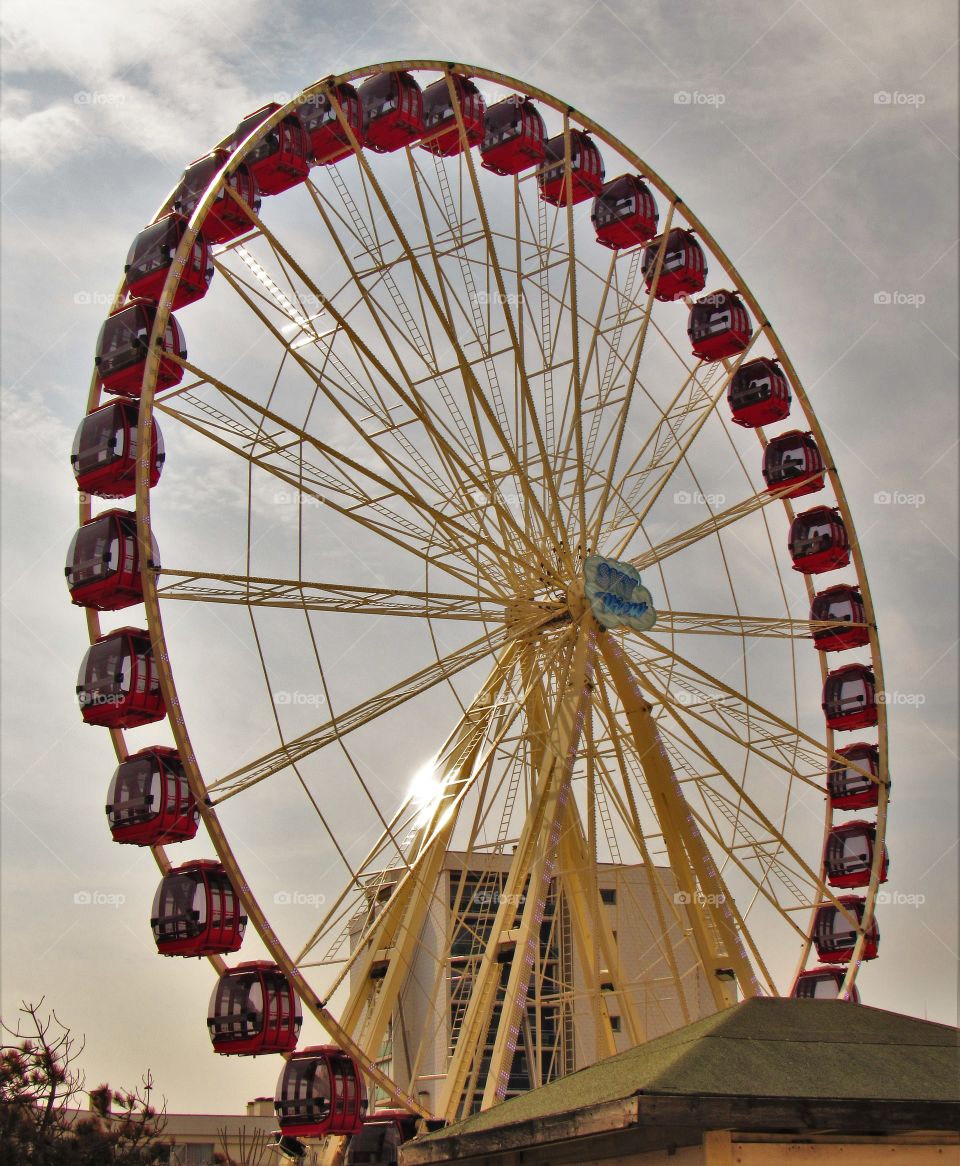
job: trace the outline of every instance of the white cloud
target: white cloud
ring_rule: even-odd
[[[185,163],[184,148],[198,152],[220,139],[255,100],[244,78],[261,67],[257,52],[262,18],[252,0],[238,3],[215,2],[199,6],[180,0],[155,9],[121,10],[107,0],[93,0],[80,6],[62,1],[41,6],[15,1],[6,6],[4,70],[22,83],[3,112],[3,137],[7,159],[61,165],[67,156],[87,150],[96,136],[111,144]],[[67,91],[57,100],[49,96],[53,88]],[[188,26],[191,34],[185,39],[180,30]]]

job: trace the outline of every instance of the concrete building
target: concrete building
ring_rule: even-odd
[[[275,1151],[270,1148],[277,1125],[272,1098],[256,1098],[246,1104],[246,1114],[165,1113],[161,1140],[172,1142],[167,1160],[170,1166],[212,1166],[216,1154],[225,1154],[240,1166],[276,1166],[280,1161]],[[312,1146],[302,1166],[316,1166],[319,1162],[319,1146]],[[90,1115],[87,1110],[70,1110],[69,1121],[81,1121]]]
[[[752,999],[403,1146],[400,1166],[701,1166],[881,1166],[952,1166],[960,1160],[960,1031],[951,1027],[839,1001]]]
[[[515,1096],[591,1064],[611,1051],[599,1038],[603,1015],[609,1016],[616,1049],[633,1045],[624,1014],[629,1003],[639,1028],[638,1039],[650,1039],[715,1011],[713,996],[680,923],[676,880],[669,868],[620,865],[598,865],[599,899],[618,948],[622,986],[603,992],[599,1003],[591,986],[598,972],[602,984],[610,971],[602,966],[586,969],[574,937],[569,905],[562,891],[564,870],[558,868],[545,905],[529,1001],[506,1095]],[[449,1060],[469,998],[473,975],[490,935],[511,860],[507,855],[451,852],[446,856],[412,965],[406,977],[380,1060],[385,1070],[435,1111]],[[499,954],[502,976],[487,1048],[493,1039],[513,952]],[[394,880],[389,872],[379,876],[370,894],[386,900]]]
[[[207,1166],[214,1162],[214,1154],[225,1152],[235,1161],[243,1166],[274,1166],[279,1160],[275,1152],[267,1148],[277,1127],[272,1098],[259,1098],[246,1104],[246,1115],[190,1114],[168,1113],[163,1138],[172,1141],[169,1160],[170,1166]],[[308,1159],[304,1166],[315,1166]]]

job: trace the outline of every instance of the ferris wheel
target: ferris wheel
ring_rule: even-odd
[[[473,66],[406,60],[326,78],[252,114],[185,174],[131,247],[123,279],[99,338],[88,406],[73,449],[81,519],[65,569],[73,600],[86,608],[91,645],[77,681],[83,719],[109,729],[118,757],[107,812],[115,841],[151,847],[162,873],[151,921],[160,954],[209,957],[218,975],[207,1024],[217,1053],[286,1055],[276,1106],[285,1136],[357,1135],[377,1124],[403,1133],[409,1115],[452,1120],[747,996],[788,994],[856,1000],[859,969],[879,953],[875,901],[888,867],[884,838],[889,784],[881,661],[869,586],[838,469],[797,374],[759,303],[702,222],[643,160],[584,114],[521,81]],[[278,881],[292,868],[324,890],[298,912]],[[330,1042],[297,1051],[302,1012],[319,1020]],[[266,956],[227,967],[250,925]],[[205,835],[202,856],[181,860],[177,850]]]

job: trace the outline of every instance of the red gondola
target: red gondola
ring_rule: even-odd
[[[423,117],[426,140],[421,143],[422,148],[440,156],[453,156],[462,152],[463,146],[446,76],[428,86],[423,92]],[[485,100],[473,82],[458,74],[451,74],[451,79],[463,121],[468,147],[474,147],[481,143],[484,133]]]
[[[275,1109],[283,1135],[298,1137],[322,1137],[328,1135],[354,1135],[360,1132],[367,1105],[365,1084],[358,1067],[351,1057],[335,1046],[314,1046],[293,1054],[287,1062],[277,1084],[275,1099]]]
[[[528,99],[519,95],[511,96],[487,108],[484,119],[484,130],[480,150],[482,167],[501,175],[515,175],[531,167],[541,165],[545,159],[546,128],[542,117],[534,104]]]
[[[286,974],[277,965],[264,961],[255,961],[241,964],[223,973],[214,989],[210,1000],[207,1023],[214,1051],[223,1055],[252,1055],[291,1052],[295,1049],[302,1021],[298,999]]]
[[[307,134],[313,162],[319,165],[333,165],[353,153],[353,147],[329,97],[325,92],[309,96],[296,110]],[[344,117],[358,143],[363,146],[363,111],[357,91],[352,85],[344,84],[332,86],[330,91],[341,108]]]
[[[679,228],[672,228],[667,239],[666,248],[654,297],[661,301],[670,301],[700,292],[705,286],[707,270],[706,258],[700,245],[690,232]],[[661,236],[652,240],[642,252],[641,267],[648,294],[652,288],[661,242]]]
[[[416,141],[424,134],[423,93],[413,76],[403,71],[391,71],[370,76],[360,85],[358,92],[363,111],[365,144],[378,153],[392,152]]]
[[[818,507],[795,516],[790,529],[788,546],[793,560],[793,569],[805,574],[818,574],[848,565],[850,560],[849,540],[843,520],[838,510],[827,507]]]
[[[791,995],[795,998],[810,999],[837,999],[847,969],[831,967],[821,967],[802,971],[794,985]],[[855,984],[846,999],[852,1003],[860,1004],[860,996]]]
[[[129,497],[135,493],[138,438],[138,405],[128,400],[115,400],[87,415],[76,432],[71,457],[71,461],[79,490],[102,498],[117,499]],[[149,482],[150,488],[157,484],[165,457],[163,441],[159,427],[154,419],[151,430],[151,456]]]
[[[144,629],[128,627],[105,634],[87,650],[80,668],[76,690],[84,723],[122,729],[136,727],[162,719],[167,714],[154,664],[149,632]]]
[[[761,358],[741,365],[734,374],[728,387],[727,398],[734,423],[749,428],[757,428],[784,419],[790,412],[792,398],[788,381],[776,361]]]
[[[821,490],[824,485],[824,463],[816,442],[810,432],[790,431],[770,440],[765,447],[762,466],[762,473],[769,492],[780,490],[789,483],[796,482],[792,489],[781,496],[787,498],[795,498]]]
[[[416,1135],[417,1118],[409,1112],[401,1110],[379,1110],[363,1118],[361,1131],[350,1140],[345,1160],[345,1166],[394,1166],[398,1163],[400,1146]]]
[[[605,170],[602,156],[597,146],[585,132],[571,129],[569,133],[570,143],[570,174],[572,190],[571,201],[575,204],[597,196],[603,188]],[[537,176],[541,199],[555,206],[567,206],[568,188],[565,173],[565,136],[561,133],[549,139],[545,146],[545,158],[547,165]]]
[[[243,208],[227,193],[226,187],[232,190],[256,213],[260,210],[261,198],[257,183],[246,162],[241,162],[226,178],[214,201],[201,223],[203,238],[210,244],[220,244],[231,241],[245,234],[254,227]],[[175,212],[189,219],[218,173],[228,161],[230,154],[226,149],[219,149],[191,164],[184,172],[173,199],[172,207]]]
[[[144,299],[127,303],[110,315],[101,327],[95,351],[95,364],[104,389],[109,393],[135,398],[140,396],[143,377],[149,353],[149,340],[157,310],[156,304]],[[170,315],[163,336],[158,343],[162,351],[186,360],[187,352],[183,333],[174,316]],[[183,367],[161,355],[158,368],[156,387],[158,391],[179,384],[184,374]]]
[[[840,896],[837,900],[845,910],[840,909],[832,903],[825,903],[818,908],[815,918],[813,936],[818,958],[823,963],[846,963],[852,958],[858,930],[862,925],[865,908],[865,899],[857,896]],[[862,959],[869,960],[877,957],[880,935],[875,916],[866,931],[866,939],[862,951]],[[856,926],[847,915],[853,916],[857,921]]]
[[[824,872],[829,885],[841,888],[855,888],[868,886],[876,847],[876,824],[858,820],[834,827],[827,838],[824,857]],[[885,883],[888,873],[888,854],[885,846],[878,880]]]
[[[831,759],[827,776],[827,787],[832,808],[850,810],[871,808],[878,805],[879,798],[879,784],[851,766],[855,765],[866,770],[876,778],[879,774],[879,750],[877,745],[860,742],[837,750],[837,754],[845,761]]]
[[[817,631],[813,635],[814,646],[820,651],[829,652],[863,646],[869,643],[869,629],[866,624],[865,610],[861,594],[857,587],[847,584],[839,584],[815,595],[812,602],[809,615],[810,621],[838,621],[838,626]]]
[[[310,167],[310,147],[306,131],[296,113],[289,113],[278,123],[245,155],[244,159],[262,195],[275,195],[302,183],[307,177]],[[243,119],[238,125],[228,146],[230,152],[235,152],[254,131],[281,108],[278,103],[269,103]]]
[[[74,535],[67,555],[65,574],[73,603],[80,606],[107,611],[119,610],[142,601],[143,597],[135,513],[117,509],[104,512],[85,523]],[[150,567],[159,570],[159,555],[154,541]]]
[[[591,216],[598,242],[612,249],[628,248],[647,241],[656,234],[659,218],[659,211],[655,200],[649,188],[640,177],[632,174],[624,174],[605,183],[602,190],[594,200]]]
[[[867,665],[852,664],[828,673],[824,684],[822,705],[829,727],[836,730],[848,730],[872,726],[877,723],[877,710],[874,674]]]
[[[746,308],[738,296],[732,291],[720,290],[711,293],[696,302],[690,309],[687,330],[694,356],[706,362],[721,360],[738,354],[746,348],[753,333],[752,325]]]
[[[130,756],[118,766],[113,776],[106,811],[113,839],[117,843],[142,846],[165,845],[194,838],[198,828],[199,816],[178,752],[168,747],[152,746]]]
[[[191,957],[234,952],[240,948],[247,920],[243,914],[239,899],[222,865],[214,860],[193,860],[170,870],[162,879],[154,899],[151,924],[159,953],[163,955]]]
[[[159,302],[169,272],[173,264],[177,250],[188,227],[188,220],[182,214],[170,213],[146,227],[134,240],[130,248],[125,266],[127,288],[131,297]],[[171,307],[174,311],[200,299],[205,295],[213,276],[214,268],[208,245],[203,235],[197,233],[188,261],[183,267]]]

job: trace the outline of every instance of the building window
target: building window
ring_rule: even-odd
[[[614,1033],[619,1033],[621,1030],[621,1017],[618,1015],[612,1015],[609,1017],[611,1029]]]
[[[170,1148],[170,1166],[211,1166],[214,1160],[215,1145],[210,1143],[179,1143]]]
[[[617,893],[615,888],[600,888],[600,896],[601,902],[607,905],[616,905],[617,901]]]

